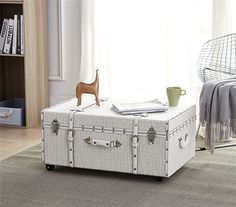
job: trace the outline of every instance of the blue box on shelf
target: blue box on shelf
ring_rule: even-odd
[[[0,102],[0,124],[8,125],[23,126],[25,125],[25,100],[22,98],[13,98],[3,101]]]

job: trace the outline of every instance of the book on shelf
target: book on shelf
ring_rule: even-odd
[[[0,53],[11,54],[19,54],[23,55],[24,53],[24,28],[23,15],[19,15],[15,14],[14,17],[14,19],[6,19],[8,18],[3,19],[3,22],[1,27],[0,36]]]
[[[12,54],[16,54],[17,42],[17,21],[18,15],[14,15],[14,21],[13,36],[12,50]]]
[[[17,15],[17,48],[16,52],[17,54],[21,54],[21,26],[20,19],[20,15]]]
[[[21,37],[21,53],[23,56],[24,52],[24,30],[23,19],[23,15],[20,15],[21,29],[21,33],[20,31]]]
[[[7,32],[8,26],[8,22],[9,20],[8,19],[4,19],[3,22],[0,35],[0,53],[4,52],[3,51],[5,40],[5,39]]]
[[[13,33],[14,21],[13,19],[9,19],[8,27],[7,32],[5,39],[5,43],[4,46],[3,53],[10,54],[11,52],[12,41]]]

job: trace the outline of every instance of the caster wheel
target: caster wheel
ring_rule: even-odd
[[[46,164],[46,169],[49,171],[53,170],[55,167],[55,165],[52,165]]]
[[[159,181],[163,181],[163,177],[160,177],[158,176],[154,178],[156,179],[154,180]]]

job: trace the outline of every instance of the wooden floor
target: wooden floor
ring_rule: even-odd
[[[0,126],[0,160],[2,160],[6,158],[24,150],[39,143],[40,143],[41,137],[41,131],[39,127],[27,129],[26,128],[22,128],[4,127]]]

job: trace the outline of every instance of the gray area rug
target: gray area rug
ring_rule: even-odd
[[[40,149],[40,144],[27,150],[2,161],[1,160],[0,167],[1,182],[0,191],[1,207],[103,207],[203,207],[236,207],[236,147],[221,149],[217,149],[214,155],[209,154],[207,151],[197,152],[196,157],[189,162],[170,178],[165,179],[161,182],[155,181],[152,177],[144,176],[138,176],[125,174],[79,169],[73,169],[62,167],[58,167],[53,171],[47,171],[41,162]]]

